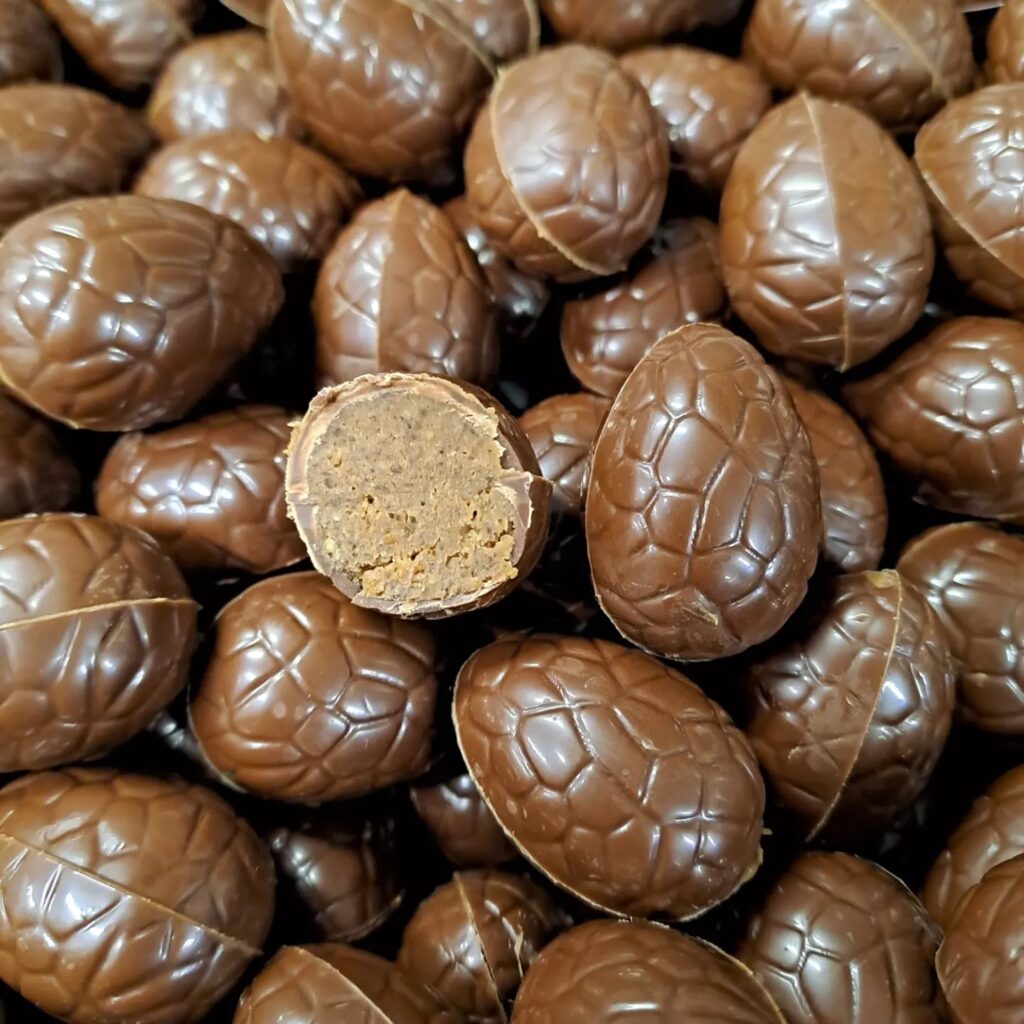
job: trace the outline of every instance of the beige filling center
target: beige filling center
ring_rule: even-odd
[[[389,390],[343,404],[312,452],[309,464],[309,494],[315,505],[320,544],[333,572],[355,581],[366,596],[404,604],[447,600],[487,590],[516,574],[512,561],[515,515],[512,492],[499,481],[510,474],[502,465],[503,449],[493,434],[493,421],[485,417],[471,418],[454,406],[407,391]]]

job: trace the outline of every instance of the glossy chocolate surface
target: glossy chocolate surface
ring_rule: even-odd
[[[394,619],[354,605],[317,572],[301,572],[259,581],[232,601],[217,615],[215,647],[204,676],[192,696],[191,723],[204,755],[214,768],[240,787],[269,797],[308,804],[360,795],[418,775],[427,766],[437,690],[433,636],[424,625]]]
[[[290,415],[284,410],[269,406],[243,405],[158,432],[123,434],[109,452],[95,484],[97,511],[106,519],[146,530],[183,569],[241,570],[262,574],[298,562],[306,556],[304,546],[287,514],[284,493],[285,451],[290,435]]]
[[[948,511],[1024,524],[1024,325],[1008,319],[965,317],[947,322],[913,345],[873,377],[848,385],[843,395],[854,412],[863,421],[874,444],[918,485],[918,499]]]
[[[932,967],[941,934],[915,896],[895,877],[869,861],[841,853],[807,853],[798,858],[769,893],[761,910],[752,920],[738,954],[776,1002],[788,1024],[876,1024],[883,1021],[923,1024],[940,1024],[944,1020]]]
[[[198,1023],[259,953],[274,911],[274,869],[268,851],[248,826],[220,799],[201,787],[107,770],[72,769],[25,776],[0,789],[0,977],[44,1010],[72,1024],[119,1024],[129,1018],[135,1024]]]
[[[721,257],[726,287],[734,310],[768,350],[778,355],[848,369],[874,356],[909,330],[923,309],[933,268],[933,242],[924,194],[908,160],[891,137],[869,117],[845,105],[800,94],[769,112],[741,147],[723,193],[720,224]]]
[[[495,61],[508,61],[535,51],[539,44],[541,25],[536,0],[434,0],[438,5],[466,28]]]
[[[144,728],[184,687],[196,636],[197,607],[178,569],[146,534],[89,516],[53,514],[0,521],[0,689],[0,772],[25,771],[92,758],[107,752]]]
[[[935,766],[950,729],[954,703],[954,672],[942,627],[919,591],[893,570],[846,575],[836,581],[819,620],[801,642],[754,665],[750,670],[748,735],[775,796],[811,836],[823,831],[831,841],[849,841],[885,827],[919,795]]]
[[[986,46],[987,58],[983,68],[988,82],[996,83],[1024,81],[1024,4],[1019,0],[1011,0],[998,11],[989,27]]]
[[[473,655],[458,674],[453,714],[460,748],[476,784],[500,823],[525,856],[562,887],[607,913],[683,920],[697,916],[733,894],[759,867],[764,787],[748,742],[723,711],[683,676],[643,653],[604,641],[554,636],[499,640]]]
[[[623,636],[646,650],[674,660],[703,660],[735,654],[772,636],[797,608],[816,563],[821,526],[817,473],[808,439],[783,383],[752,346],[719,326],[698,324],[668,334],[641,360],[615,399],[594,448],[585,517],[587,541],[594,584],[601,606]]]
[[[279,273],[268,253],[232,223],[186,203],[132,196],[81,199],[52,207],[22,221],[0,239],[0,383],[50,417],[93,430],[132,430],[180,418],[245,354],[279,310],[283,297]]]
[[[62,63],[58,36],[35,0],[6,0],[0,11],[0,87],[23,81],[60,79],[62,71]]]

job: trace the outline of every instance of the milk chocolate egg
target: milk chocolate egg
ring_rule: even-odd
[[[535,0],[434,0],[442,8],[467,29],[482,47],[497,61],[508,61],[538,49],[540,33],[540,15]]]
[[[1011,0],[997,12],[990,25],[987,36],[987,57],[984,68],[987,79],[992,83],[1024,81],[1024,4],[1019,0]]]
[[[0,10],[0,87],[22,81],[60,79],[62,72],[59,38],[35,0],[8,0]]]

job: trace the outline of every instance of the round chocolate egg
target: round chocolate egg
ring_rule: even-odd
[[[775,88],[788,92],[801,90],[850,103],[866,111],[883,124],[899,128],[912,127],[935,113],[944,103],[970,89],[975,68],[969,26],[954,0],[756,0],[744,39],[744,56],[761,70]]]
[[[364,206],[334,241],[320,269],[314,299],[317,378],[321,385],[343,383],[368,372],[401,371],[437,373],[488,386],[497,375],[499,351],[493,306],[486,284],[472,252],[452,222],[438,207],[402,188]]]
[[[983,317],[964,317],[942,324],[872,377],[847,385],[842,395],[864,424],[871,439],[904,473],[917,482],[920,501],[956,513],[1024,524],[1024,325],[1012,320]]]
[[[818,479],[810,444],[783,383],[752,346],[718,325],[696,324],[669,333],[642,358],[614,400],[593,450],[585,514],[587,544],[597,599],[620,633],[645,650],[673,660],[705,660],[735,654],[774,635],[799,605],[815,566],[822,527]]]
[[[1024,766],[1018,766],[997,779],[973,804],[970,810],[947,840],[944,848],[930,868],[921,892],[922,901],[935,922],[943,929],[948,929],[961,898],[984,877],[990,868],[1024,853]]]
[[[935,767],[951,727],[955,695],[953,666],[940,623],[920,592],[893,570],[851,574],[838,578],[821,610],[820,619],[792,646],[753,665],[748,674],[749,719],[746,731],[779,803],[790,812],[810,838],[822,832],[831,842],[863,837],[885,828],[917,798]]]
[[[492,63],[469,30],[440,4],[417,0],[280,0],[270,10],[269,31],[277,68],[297,110],[318,143],[354,173],[391,180],[425,179],[436,183],[452,178],[449,162],[455,146],[492,81]]]
[[[499,640],[469,658],[457,677],[453,714],[459,746],[477,786],[503,828],[523,854],[558,885],[597,908],[613,914],[683,920],[694,918],[728,898],[755,873],[760,863],[764,786],[750,745],[721,708],[688,679],[641,652],[601,640],[539,635]]]
[[[106,770],[73,769],[23,776],[0,790],[0,978],[50,1015],[73,1024],[198,1024],[259,954],[274,912],[274,869],[269,853],[253,831],[220,799],[202,787]]]
[[[249,131],[265,138],[280,136],[299,138],[305,131],[276,75],[269,44],[262,32],[242,30],[199,38],[178,52],[168,63],[155,85],[147,107],[147,119],[154,133],[166,144],[188,137],[226,131]]]
[[[514,64],[502,74],[477,117],[465,151],[466,194],[471,210],[496,250],[529,275],[563,281],[576,281],[621,271],[655,230],[665,198],[669,165],[666,129],[640,84],[607,53],[577,45],[549,49]]]
[[[496,871],[459,872],[422,902],[406,926],[397,958],[397,966],[431,986],[449,1004],[477,1024],[506,1024],[507,1011],[527,969],[547,942],[570,922],[537,885],[525,877]]]
[[[987,38],[987,57],[984,68],[988,81],[995,83],[1024,81],[1024,2],[1020,0],[1010,0],[996,14],[989,27]]]
[[[965,522],[932,528],[909,542],[900,557],[897,570],[919,587],[942,623],[958,673],[958,710],[962,718],[987,731],[1024,735],[1024,538],[979,523]]]
[[[719,259],[717,227],[703,217],[669,221],[656,231],[637,270],[623,280],[592,296],[565,302],[560,329],[562,351],[570,371],[586,389],[608,397],[615,396],[634,367],[662,336],[686,324],[715,320],[722,314],[726,300]]]
[[[558,936],[542,951],[525,978],[513,1010],[511,1024],[678,1024],[682,1021],[707,1024],[784,1024],[781,1013],[763,987],[742,964],[711,944],[647,922],[598,920],[585,923]]]
[[[146,530],[183,569],[240,570],[263,574],[303,560],[306,550],[287,514],[284,492],[285,450],[290,436],[289,413],[272,406],[244,405],[156,432],[123,434],[111,449],[95,481],[96,509],[105,519]]]
[[[682,171],[691,182],[706,189],[720,191],[724,185],[741,143],[750,133],[771,105],[771,89],[753,66],[705,50],[682,46],[667,46],[641,49],[623,56],[619,63],[643,85],[654,107],[666,123],[674,168]]]
[[[0,9],[0,87],[23,81],[59,79],[62,74],[62,63],[58,36],[36,0],[6,0]]]
[[[825,558],[842,572],[856,572],[877,568],[885,545],[888,522],[888,506],[881,472],[874,450],[852,418],[835,402],[820,392],[807,388],[787,376],[784,382],[807,433],[819,474],[824,534],[822,547]]]
[[[269,251],[284,272],[301,262],[319,260],[325,255],[340,228],[363,198],[358,182],[317,151],[286,138],[262,138],[248,131],[234,131],[179,140],[163,149],[152,158],[134,184],[135,194],[186,201],[232,220]]]
[[[539,44],[541,24],[536,0],[434,0],[435,4],[442,8],[469,31],[479,44],[496,61],[504,62],[535,51]]]
[[[192,24],[201,9],[197,0],[59,0],[38,0],[43,9],[53,20],[65,38],[91,68],[113,86],[122,90],[135,89],[152,83],[171,55],[192,37]]]
[[[17,221],[44,208],[72,197],[117,192],[137,161],[144,155],[152,140],[139,116],[96,92],[72,86],[49,84],[26,84],[0,88],[0,234]]]
[[[873,357],[910,329],[924,308],[933,269],[934,249],[926,200],[911,165],[889,134],[870,118],[850,106],[801,94],[768,112],[741,147],[723,192],[720,221],[720,248],[725,283],[733,309],[754,332],[760,344],[776,355],[831,365],[843,371]]]
[[[79,492],[79,474],[47,423],[4,394],[0,393],[0,521],[30,513],[56,512],[65,508]]]
[[[1016,315],[1024,315],[1024,150],[1019,141],[1024,128],[1024,81],[986,87],[949,104],[925,125],[916,136],[914,158],[929,193],[938,238],[948,264],[973,296]]]
[[[60,513],[11,519],[0,523],[0,684],[0,772],[27,771],[100,756],[143,730],[184,687],[196,638],[197,606],[176,566],[145,533],[92,517]]]
[[[314,565],[357,605],[400,616],[444,617],[490,605],[516,587],[535,567],[547,538],[551,485],[541,474],[530,443],[514,418],[483,390],[447,378],[421,374],[388,373],[362,377],[319,393],[294,431],[286,469],[286,499]]]
[[[773,886],[759,912],[753,917],[738,954],[774,1000],[788,1024],[879,1024],[883,1021],[940,1024],[945,1020],[933,972],[933,962],[941,934],[915,896],[897,878],[871,862],[848,854],[814,852],[802,854]]]
[[[180,418],[250,349],[260,331],[272,321],[284,299],[280,275],[270,255],[234,224],[197,207],[174,201],[122,195],[75,200],[46,209],[20,222],[0,240],[0,381],[17,397],[54,419],[93,430],[126,431]]]
[[[410,794],[413,807],[432,835],[443,855],[456,866],[495,866],[511,860],[516,852],[468,773],[464,773],[438,784],[411,787]]]
[[[358,796],[416,776],[427,767],[437,691],[434,639],[425,625],[397,620],[357,606],[316,572],[301,572],[262,580],[228,603],[216,617],[214,648],[203,678],[192,692],[191,727],[209,765],[237,787],[272,798],[308,804]]]

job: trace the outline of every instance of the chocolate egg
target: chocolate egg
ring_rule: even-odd
[[[284,272],[299,262],[322,259],[339,230],[363,197],[357,182],[320,153],[287,138],[262,138],[248,131],[235,131],[181,140],[162,149],[147,165],[133,187],[137,194],[192,203],[234,221],[272,254]]]
[[[78,473],[46,422],[0,392],[0,520],[21,516],[27,513],[56,512],[66,507],[78,493],[80,483]]]
[[[552,941],[540,954],[523,983],[512,1014],[512,1024],[659,1024],[676,1024],[683,1021],[746,1024],[782,1024],[783,1018],[766,991],[742,964],[709,943],[649,923],[600,920],[580,925]]]
[[[528,274],[574,282],[623,270],[634,253],[647,241],[657,224],[666,193],[668,166],[667,132],[642,87],[606,53],[581,46],[565,46],[544,51],[513,65],[500,77],[475,122],[465,153],[466,195],[472,211],[495,249]]]
[[[52,26],[35,0],[6,0],[0,11],[0,87],[22,81],[59,79],[63,73],[59,39]]]
[[[690,181],[704,188],[718,191],[723,187],[740,145],[771,105],[771,89],[756,70],[747,64],[704,50],[682,46],[645,48],[622,56],[620,65],[636,77],[644,87],[654,107],[666,122],[674,167],[682,171]]]
[[[309,804],[354,797],[416,776],[427,766],[437,690],[433,637],[427,628],[358,608],[316,572],[304,572],[270,578],[253,585],[225,606],[217,617],[214,649],[202,679],[193,693],[190,714],[194,734],[208,763],[238,787],[273,798]]]
[[[590,297],[565,302],[560,331],[562,350],[569,369],[586,389],[614,398],[631,371],[661,337],[686,324],[714,320],[720,316],[726,301],[719,260],[717,227],[702,217],[670,221],[657,230],[638,269],[624,280]]]
[[[506,1024],[507,1011],[528,967],[546,943],[569,923],[547,895],[528,878],[495,871],[457,872],[451,881],[440,887],[422,902],[404,930],[397,961],[399,967],[434,988],[450,1005],[476,1024]]]
[[[990,25],[987,36],[987,57],[984,68],[988,81],[995,83],[1024,81],[1024,4],[1019,0],[1011,0],[997,12]]]
[[[147,107],[147,119],[153,131],[166,144],[182,138],[232,130],[249,131],[265,138],[278,136],[301,137],[305,131],[277,77],[271,57],[270,47],[263,33],[246,30],[203,37],[187,45],[170,60],[155,85]]]
[[[437,4],[467,29],[481,46],[497,61],[506,61],[537,50],[540,36],[540,17],[535,0],[433,0]]]
[[[945,930],[949,927],[961,898],[984,877],[990,868],[1024,853],[1024,766],[1018,766],[997,779],[977,800],[949,838],[928,873],[921,894],[922,901],[937,924]]]
[[[934,250],[925,197],[910,164],[891,137],[869,117],[846,105],[800,95],[769,111],[740,149],[722,195],[720,247],[725,282],[731,304],[764,347],[777,355],[848,369],[874,356],[908,331],[923,310],[933,269]]]
[[[431,203],[401,188],[363,207],[335,241],[320,268],[314,300],[317,375],[320,386],[348,381],[363,374],[381,371],[415,371],[437,373],[488,386],[497,375],[499,349],[492,303],[474,256],[451,221]]]
[[[100,756],[139,732],[184,688],[196,637],[197,606],[177,568],[146,534],[89,516],[51,513],[0,522],[0,690],[0,772],[32,770]]]
[[[944,1018],[932,968],[941,933],[914,895],[894,876],[869,861],[841,853],[806,853],[798,858],[772,888],[758,914],[752,920],[738,953],[776,1003],[788,1024],[878,1024],[883,1021],[942,1024]]]
[[[473,778],[498,821],[523,854],[556,883],[588,903],[612,914],[688,920],[723,901],[755,874],[759,865],[764,789],[750,745],[723,711],[685,677],[641,652],[603,641],[568,637],[538,636],[500,640],[475,653],[458,673],[453,713],[459,745]]]
[[[832,842],[860,838],[883,829],[915,800],[930,777],[950,731],[954,702],[954,675],[952,663],[940,623],[919,591],[893,570],[846,575],[837,579],[817,621],[796,644],[751,666],[748,682],[749,718],[746,732],[777,798],[810,837],[823,833]]]
[[[225,803],[204,788],[108,770],[73,769],[25,776],[0,789],[0,978],[46,1012],[72,1024],[190,1024],[204,1020],[215,1002],[233,986],[249,963],[258,956],[274,911],[274,868],[267,849]]]
[[[951,103],[923,127],[916,137],[914,159],[929,192],[937,234],[948,264],[973,296],[1017,315],[1024,314],[1024,150],[1018,141],[1024,129],[1024,82],[989,86]]]
[[[267,252],[232,223],[186,203],[132,196],[72,200],[22,220],[0,240],[0,381],[21,399],[51,417],[75,426],[110,431],[138,429],[181,417],[245,354],[279,309],[284,295],[278,270]]]
[[[883,479],[873,448],[850,416],[835,402],[820,392],[806,388],[790,378],[783,378],[798,415],[805,426],[819,474],[824,532],[823,552],[827,560],[844,572],[856,572],[876,568],[880,561],[887,534],[888,511]]]
[[[884,124],[903,129],[920,123],[949,100],[969,90],[974,70],[970,29],[955,0],[841,0],[837,3],[818,0],[757,0],[744,39],[744,56],[758,66],[775,88],[789,92],[801,90],[847,102],[864,110]]]
[[[290,435],[289,414],[277,407],[249,405],[214,414],[158,432],[125,434],[118,440],[107,455],[95,485],[97,512],[106,519],[146,530],[182,568],[271,572],[304,559],[305,548],[287,514],[284,493],[285,450]]]
[[[810,444],[785,386],[751,345],[719,326],[699,324],[676,330],[658,342],[638,364],[616,398],[594,446],[585,516],[587,544],[597,599],[619,632],[643,649],[674,660],[703,660],[735,654],[774,635],[801,602],[816,562],[821,530],[819,486]]]
[[[491,62],[469,31],[439,4],[404,0],[283,0],[271,7],[269,29],[276,64],[295,107],[319,144],[357,174],[394,180],[426,179],[437,182],[451,177],[447,161],[492,79]],[[373,53],[373,60],[364,60],[364,53]]]
[[[858,417],[864,421],[872,441],[918,484],[918,499],[951,512],[1024,524],[1024,326],[1012,320],[968,316],[945,323],[911,346],[878,374],[847,386],[842,394]]]

